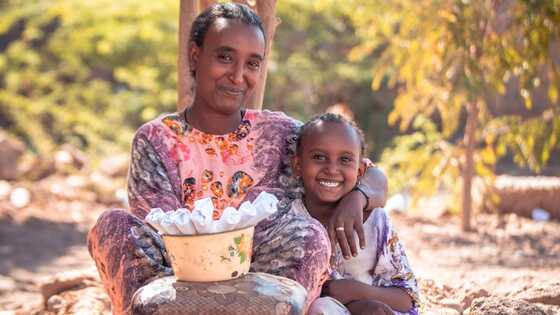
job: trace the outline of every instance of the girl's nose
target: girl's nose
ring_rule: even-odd
[[[334,174],[338,172],[338,167],[336,161],[332,161],[328,163],[326,169],[327,170],[329,174]]]

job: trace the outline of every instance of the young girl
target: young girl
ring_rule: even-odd
[[[378,207],[370,215],[364,224],[364,230],[367,241],[367,247],[351,258],[341,261],[339,248],[332,262],[334,271],[331,277],[323,286],[323,297],[315,301],[310,310],[310,314],[394,314],[417,314],[418,290],[415,278],[412,272],[403,249],[385,211]],[[313,119],[304,125],[300,130],[296,155],[293,162],[294,172],[303,180],[304,198],[293,201],[292,206],[296,212],[309,215],[326,225],[339,200],[350,191],[354,190],[364,169],[360,162],[364,153],[364,142],[363,135],[356,125],[335,114],[326,113]],[[344,232],[344,227],[337,227],[337,232]]]

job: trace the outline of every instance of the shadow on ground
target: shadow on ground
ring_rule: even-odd
[[[64,222],[55,222],[34,217],[29,217],[20,223],[9,216],[0,217],[0,257],[0,274],[8,275],[12,269],[17,268],[33,271],[42,265],[46,264],[55,259],[66,254],[73,245],[85,245],[86,241],[86,232],[79,230],[77,224]]]

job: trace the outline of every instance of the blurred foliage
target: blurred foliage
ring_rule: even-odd
[[[516,163],[538,172],[549,160],[553,151],[559,148],[560,126],[558,91],[560,84],[560,1],[438,0],[396,1],[352,0],[341,7],[352,20],[361,42],[350,53],[350,60],[361,60],[373,55],[378,56],[371,69],[373,75],[372,88],[377,89],[385,83],[398,90],[394,108],[389,117],[389,122],[397,125],[407,134],[396,138],[392,148],[385,151],[382,159],[396,191],[408,186],[416,195],[434,193],[443,188],[452,191],[457,189],[464,153],[463,135],[466,103],[476,102],[479,106],[476,152],[474,156],[476,174],[487,180],[492,180],[494,166],[501,156],[512,154]],[[322,0],[328,5],[335,0]]]
[[[77,1],[73,0],[17,1],[3,1],[0,16],[0,125],[26,141],[36,152],[47,153],[63,143],[71,143],[97,156],[128,147],[133,132],[140,124],[162,113],[175,110],[178,11],[179,1],[173,0],[159,1]],[[339,5],[335,3],[322,7],[319,1],[282,0],[278,2],[277,13],[282,21],[277,31],[271,55],[270,69],[264,108],[285,111],[295,117],[304,120],[338,102],[346,102],[354,112],[367,133],[371,149],[375,141],[377,153],[387,143],[394,132],[388,128],[386,120],[392,101],[392,94],[383,95],[370,91],[372,58],[367,57],[357,62],[347,60],[347,54],[358,42],[351,21],[339,11]]]
[[[0,15],[0,124],[27,142],[37,153],[48,153],[62,143],[70,143],[98,155],[104,154],[128,147],[133,132],[141,123],[154,117],[161,112],[174,110],[176,98],[176,45],[178,1],[85,1],[64,0],[60,1],[9,1],[4,3]]]
[[[396,134],[397,130],[388,126],[387,117],[391,109],[394,96],[391,90],[372,91],[370,87],[372,78],[370,69],[375,56],[368,56],[357,61],[348,60],[348,54],[359,42],[353,23],[341,9],[342,5],[338,2],[325,3],[315,0],[283,0],[277,2],[277,15],[282,20],[275,34],[264,103],[264,107],[283,111],[303,121],[337,103],[346,104],[354,113],[355,118],[366,134],[369,151],[374,159],[378,158],[382,149],[389,144],[390,138]]]

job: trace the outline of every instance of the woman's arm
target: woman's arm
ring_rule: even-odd
[[[373,300],[381,302],[400,312],[408,312],[413,306],[411,297],[409,295],[405,290],[397,287],[379,287],[371,286],[355,280],[345,279],[340,280],[330,280],[324,285],[328,287],[328,295],[336,299],[342,303],[347,304],[356,300]]]
[[[343,255],[347,260],[351,256],[356,256],[358,252],[354,235],[354,231],[357,233],[360,247],[365,249],[366,243],[363,230],[364,212],[369,213],[372,209],[384,206],[386,200],[387,190],[387,179],[384,173],[378,168],[374,166],[369,160],[365,159],[364,163],[369,164],[357,187],[340,200],[329,222],[328,231],[333,249],[338,241]]]

